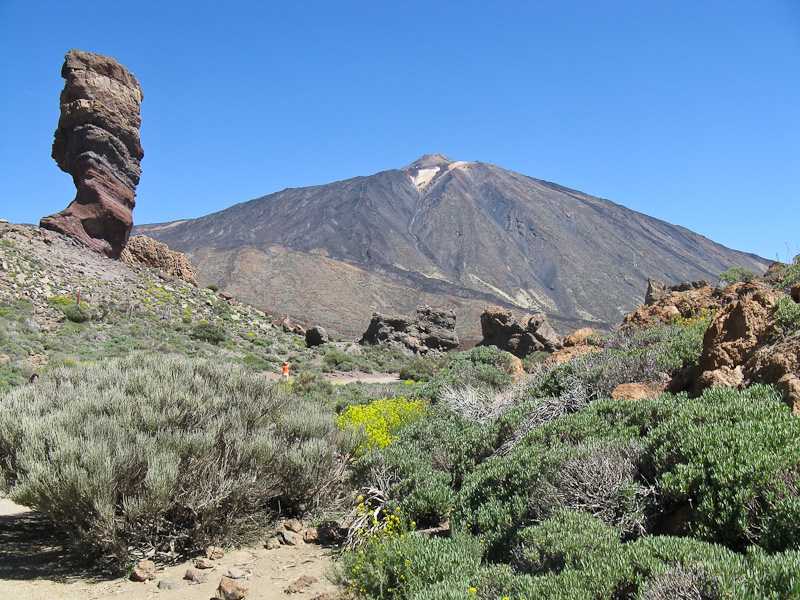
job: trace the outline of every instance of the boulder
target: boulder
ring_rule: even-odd
[[[414,316],[385,316],[375,313],[360,341],[361,345],[378,345],[407,355],[420,354],[436,355],[458,347],[459,341],[455,333],[456,313],[451,309],[438,309],[425,306],[418,308]]]
[[[322,345],[329,342],[329,338],[325,329],[320,326],[312,326],[306,331],[305,338],[307,347],[313,347]]]
[[[217,597],[221,600],[243,600],[247,595],[248,589],[236,581],[223,576],[217,590]]]
[[[717,386],[739,387],[758,382],[771,384],[784,393],[786,400],[796,414],[800,414],[800,334],[784,337],[781,329],[775,322],[778,299],[784,296],[782,292],[772,289],[759,289],[750,295],[746,295],[715,314],[703,341],[703,350],[694,374],[693,393],[699,394],[708,387]]]
[[[134,581],[142,582],[154,579],[155,575],[156,566],[154,562],[150,560],[140,560],[135,566],[131,574],[130,579]]]
[[[483,338],[478,345],[493,345],[518,357],[522,358],[536,351],[554,351],[562,346],[562,340],[549,323],[545,314],[541,313],[533,314],[527,314],[518,322],[510,309],[497,306],[487,306],[480,318]]]
[[[699,280],[691,282],[684,282],[668,286],[658,280],[652,278],[648,278],[648,287],[645,298],[645,305],[652,305],[656,303],[669,293],[674,292],[683,292],[693,290],[698,290],[712,285],[709,280]]]
[[[800,303],[800,283],[797,283],[791,287],[790,293],[791,297],[796,303]]]
[[[138,235],[130,238],[126,247],[119,257],[124,261],[133,264],[137,264],[160,269],[169,276],[158,275],[163,279],[169,280],[174,276],[194,285],[198,286],[196,269],[192,265],[184,254],[172,250],[165,244],[143,235]]]
[[[758,348],[745,366],[746,371],[752,380],[772,383],[777,389],[783,393],[794,414],[800,415],[800,333],[796,333],[788,338],[781,340],[775,344]]]
[[[118,258],[127,243],[133,223],[132,212],[135,205],[135,190],[141,174],[140,162],[144,155],[139,138],[140,110],[143,94],[134,75],[112,58],[79,50],[69,50],[60,74],[67,81],[60,97],[61,114],[54,137],[52,156],[62,170],[72,175],[77,191],[74,201],[65,209],[40,221],[42,227],[70,235],[95,250],[113,258]]]
[[[199,584],[207,582],[208,575],[194,568],[188,568],[184,575],[184,579]]]
[[[570,347],[587,345],[587,338],[593,335],[596,335],[596,330],[589,328],[582,328],[565,337],[563,341],[563,347]]]

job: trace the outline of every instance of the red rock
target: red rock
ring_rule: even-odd
[[[248,589],[232,579],[226,577],[222,577],[217,592],[218,597],[222,600],[241,600],[247,596]]]
[[[150,560],[141,560],[136,564],[130,577],[134,581],[142,582],[154,579],[156,566],[154,562]]]
[[[563,347],[569,347],[585,345],[587,344],[587,338],[596,334],[596,330],[589,328],[582,328],[565,337],[563,343]]]
[[[65,210],[40,220],[41,227],[70,235],[95,250],[113,258],[119,257],[128,240],[133,223],[132,212],[135,205],[135,191],[141,172],[139,164],[144,155],[139,139],[140,107],[143,96],[138,81],[127,69],[109,57],[72,49],[65,57],[62,74],[67,81],[61,95],[61,114],[53,145],[52,155],[61,169],[71,175],[78,191],[74,200]]]
[[[629,401],[636,401],[649,398],[653,398],[661,395],[662,391],[658,387],[651,383],[626,383],[618,386],[612,391],[611,397],[615,399],[623,399]]]

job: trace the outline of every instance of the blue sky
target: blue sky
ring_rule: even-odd
[[[75,195],[72,181],[49,156],[57,120],[63,56],[72,47],[115,57],[138,77],[144,92],[141,135],[145,155],[133,221],[143,223],[198,217],[288,187],[315,185],[404,166],[425,153],[441,152],[457,160],[479,160],[599,196],[697,232],[727,246],[783,260],[800,253],[800,4],[797,0],[710,1],[435,1],[149,2],[67,2],[0,0],[0,218],[30,223],[65,207]]]

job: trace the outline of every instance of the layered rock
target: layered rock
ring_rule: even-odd
[[[52,149],[52,156],[62,170],[72,175],[77,191],[74,201],[64,210],[41,220],[40,226],[70,235],[97,251],[114,258],[119,257],[128,240],[133,223],[132,212],[135,205],[135,190],[141,174],[140,162],[144,155],[139,139],[140,107],[143,95],[137,79],[126,68],[110,57],[76,50],[67,53],[61,75],[67,80],[60,97],[61,113]]]
[[[453,310],[432,308],[426,306],[418,308],[414,316],[383,316],[375,312],[367,329],[360,340],[360,344],[379,345],[407,355],[418,354],[437,354],[456,348],[460,342],[455,333],[456,314]]]
[[[138,235],[130,238],[120,257],[123,261],[133,264],[139,264],[159,269],[171,275],[198,286],[196,269],[192,265],[184,254],[172,250],[165,244],[143,235]]]
[[[480,318],[483,338],[479,345],[493,345],[518,357],[522,358],[536,351],[554,351],[562,346],[562,340],[549,323],[545,314],[541,313],[524,315],[520,321],[515,318],[511,310],[497,306],[487,306]]]

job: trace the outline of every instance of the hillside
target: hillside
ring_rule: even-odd
[[[533,311],[545,311],[562,334],[586,325],[609,330],[640,303],[649,276],[668,282],[713,278],[731,266],[745,266],[762,273],[768,263],[759,257],[726,248],[688,230],[595,197],[485,163],[456,161],[437,154],[426,155],[406,167],[325,185],[286,190],[234,206],[202,218],[134,227],[134,233],[146,234],[187,255],[197,267],[201,284],[215,283],[260,308],[293,315],[353,335],[363,332],[373,311],[408,313],[419,303],[452,308],[459,314],[458,333],[463,339],[477,339],[477,317],[487,302]]]

